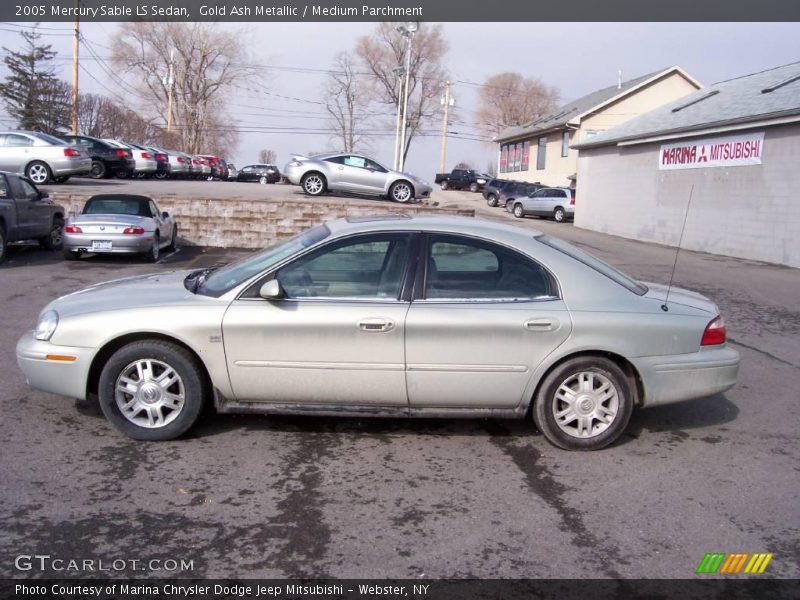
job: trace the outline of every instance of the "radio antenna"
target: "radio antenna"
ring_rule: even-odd
[[[675,258],[666,294],[664,304],[662,304],[661,309],[665,312],[669,311],[668,304],[668,300],[677,264],[679,254],[681,247],[692,199],[694,184],[692,184],[686,208],[683,224],[676,251]]]

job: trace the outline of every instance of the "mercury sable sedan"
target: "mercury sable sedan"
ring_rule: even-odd
[[[622,434],[634,409],[712,395],[734,386],[740,358],[726,343],[726,328],[715,304],[697,293],[673,288],[665,302],[665,286],[638,282],[562,240],[530,230],[469,218],[388,216],[331,221],[223,268],[153,274],[103,283],[59,298],[45,307],[35,328],[17,343],[17,361],[32,388],[79,399],[97,394],[104,414],[117,429],[136,440],[167,440],[181,435],[195,422],[205,402],[213,401],[218,412],[377,416],[532,418],[548,440],[562,448],[588,450],[607,446]]]

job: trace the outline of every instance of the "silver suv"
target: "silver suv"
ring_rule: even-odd
[[[22,174],[39,186],[54,181],[61,183],[73,175],[88,174],[91,169],[91,158],[82,150],[48,134],[26,131],[0,131],[0,170]]]
[[[552,218],[559,223],[574,218],[575,198],[575,190],[571,188],[542,188],[506,204],[507,211],[512,212],[518,219],[529,215]]]

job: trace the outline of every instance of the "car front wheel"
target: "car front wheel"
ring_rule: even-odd
[[[524,212],[523,208],[521,204],[516,204],[513,209],[513,213],[515,217],[519,218],[523,218],[524,216]]]
[[[498,199],[497,195],[493,194],[489,194],[487,197],[487,202],[488,206],[493,207],[497,207],[498,205]]]
[[[311,173],[304,176],[302,180],[301,185],[305,193],[312,196],[320,196],[326,191],[326,182],[324,176],[318,173]]]
[[[100,160],[92,160],[89,176],[94,179],[101,179],[105,177],[107,170],[105,164]]]
[[[159,340],[144,340],[131,343],[117,350],[110,358],[101,371],[98,390],[101,408],[106,417],[116,429],[132,439],[159,441],[177,438],[192,426],[199,416],[207,395],[202,369],[197,360],[188,350],[170,342]]]
[[[411,185],[405,181],[399,181],[392,184],[389,193],[390,198],[394,201],[400,203],[407,203],[414,198],[414,191]]]
[[[62,248],[63,242],[63,227],[64,223],[62,219],[55,217],[52,222],[50,232],[47,236],[40,237],[38,241],[42,247],[48,250],[58,250]]]
[[[478,192],[479,188],[478,184],[476,183],[471,183],[469,186],[469,191],[474,193]]]
[[[618,365],[607,358],[596,356],[584,356],[570,359],[556,368],[544,379],[535,398],[533,414],[536,425],[546,438],[556,446],[570,450],[596,450],[611,444],[623,433],[631,417],[633,402],[628,379]]]

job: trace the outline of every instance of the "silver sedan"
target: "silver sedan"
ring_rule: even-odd
[[[640,283],[561,240],[526,229],[471,218],[390,216],[330,221],[224,268],[154,274],[100,284],[55,300],[43,309],[36,328],[23,336],[17,346],[17,362],[33,388],[78,399],[97,394],[104,414],[117,429],[134,439],[163,440],[179,437],[195,422],[205,402],[213,402],[219,413],[249,413],[429,417],[532,418],[548,440],[564,449],[599,449],[619,438],[635,409],[723,393],[736,383],[740,355],[726,344],[726,329],[715,303],[697,293],[673,288],[666,302],[664,286]]]
[[[161,249],[174,250],[177,244],[178,226],[174,219],[166,212],[162,212],[151,198],[144,196],[121,194],[102,194],[88,198],[81,214],[69,218],[65,223],[63,230],[63,250],[65,258],[69,260],[78,260],[83,253],[111,253],[142,254],[147,261],[156,262],[159,258]]]
[[[385,196],[396,202],[405,203],[430,196],[431,187],[428,183],[409,173],[390,170],[374,160],[360,155],[343,153],[317,155],[311,158],[296,156],[285,166],[283,174],[293,185],[300,185],[306,194],[314,196],[322,195],[328,191],[339,191],[360,194]]]
[[[51,181],[64,182],[74,175],[88,174],[91,169],[92,158],[78,147],[72,146],[65,141],[43,133],[27,131],[0,132],[0,170],[22,174],[38,185],[50,183]]]

